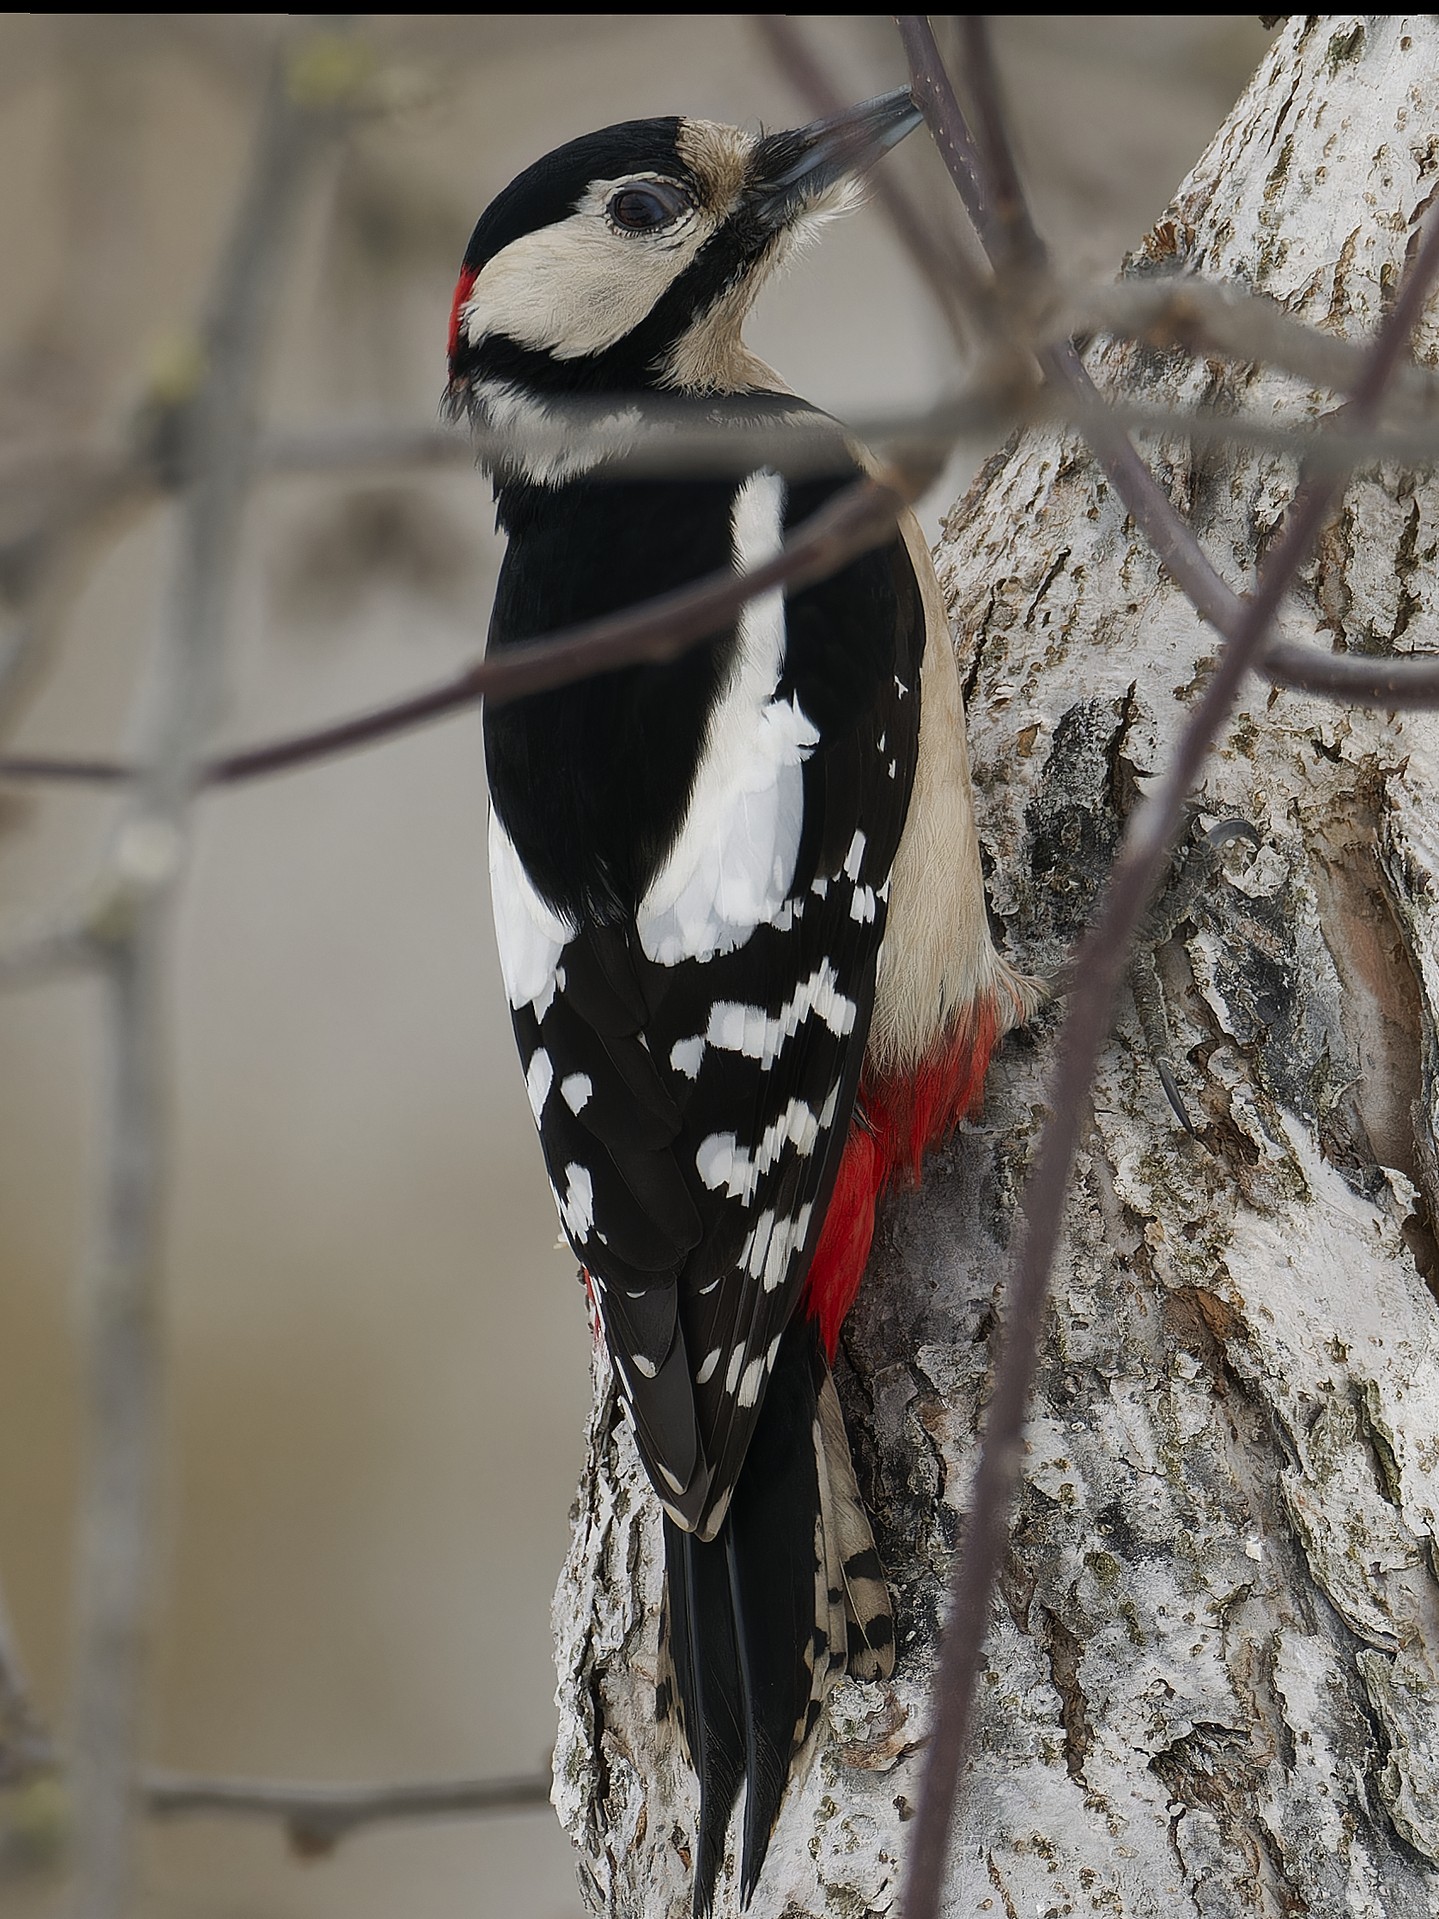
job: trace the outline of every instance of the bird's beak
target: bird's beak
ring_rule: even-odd
[[[865,171],[920,124],[923,117],[908,90],[902,88],[805,126],[762,139],[756,152],[750,192],[756,209],[775,227],[785,225],[839,181]]]

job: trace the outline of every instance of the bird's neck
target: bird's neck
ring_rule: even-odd
[[[535,382],[514,371],[475,374],[451,401],[452,411],[467,418],[475,436],[480,464],[490,473],[505,521],[506,497],[518,489],[561,487],[578,480],[661,476],[675,482],[732,473],[737,484],[758,463],[783,467],[784,431],[797,421],[824,418],[798,398],[757,358],[752,362],[753,382],[737,389],[665,385],[658,378],[600,385],[576,376],[568,387],[550,379]],[[836,471],[850,471],[851,459],[842,442],[836,441]],[[757,437],[754,457],[735,429]],[[711,458],[706,438],[720,429]]]

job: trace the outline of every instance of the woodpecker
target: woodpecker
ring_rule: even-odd
[[[1033,1008],[1036,989],[999,957],[990,938],[973,817],[960,687],[941,593],[918,525],[908,517],[890,540],[815,586],[766,594],[677,661],[637,664],[485,712],[490,868],[499,957],[530,1101],[566,1239],[581,1263],[644,1470],[662,1507],[666,1582],[658,1705],[677,1725],[700,1786],[693,1909],[709,1913],[742,1786],[741,1903],[753,1895],[788,1778],[807,1756],[829,1686],[844,1673],[887,1677],[895,1654],[890,1606],[829,1366],[870,1249],[877,1199],[975,1104],[995,1041]],[[821,218],[856,199],[858,178],[921,119],[903,90],[807,126],[766,136],[683,116],[630,121],[572,140],[518,175],[481,216],[465,254],[450,317],[448,409],[480,430],[506,546],[488,638],[493,653],[730,568],[751,569],[864,468],[864,452],[840,441],[819,473],[773,452],[786,424],[824,421],[745,346],[741,330],[760,286]],[[764,458],[658,475],[575,421],[578,406],[615,429],[650,416],[755,428]]]

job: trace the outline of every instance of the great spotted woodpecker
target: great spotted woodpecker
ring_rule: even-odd
[[[665,1513],[666,1612],[661,1635],[660,1715],[675,1712],[700,1788],[693,1905],[709,1911],[740,1784],[745,1783],[740,1898],[753,1894],[786,1784],[838,1675],[887,1676],[895,1651],[889,1603],[828,1366],[869,1252],[877,1198],[975,1103],[995,1041],[1031,1008],[1035,990],[995,953],[987,924],[955,662],[939,587],[913,519],[821,584],[757,599],[701,649],[670,663],[635,665],[485,713],[492,891],[500,959],[530,1099],[566,1237],[583,1266],[640,1457]],[[857,449],[788,475],[775,429],[818,416],[745,347],[740,330],[760,286],[816,218],[854,197],[856,176],[920,121],[908,93],[896,92],[819,123],[766,137],[685,117],[626,122],[569,142],[522,173],[482,215],[466,252],[451,316],[449,405],[482,429],[507,546],[489,633],[495,650],[637,603],[726,567],[751,568],[862,469]],[[580,402],[622,427],[666,403],[663,417],[748,424],[766,435],[764,465],[656,477],[616,458],[615,444],[566,427]]]

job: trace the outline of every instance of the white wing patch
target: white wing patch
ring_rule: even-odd
[[[556,986],[560,953],[577,930],[542,901],[530,880],[509,837],[492,810],[489,825],[490,881],[497,947],[508,1000],[512,1010],[533,1004],[538,1019],[547,1011]]]
[[[553,1065],[546,1050],[539,1046],[532,1055],[526,1074],[526,1090],[537,1125],[540,1121],[543,1108],[553,1081]]]
[[[763,1290],[767,1293],[777,1290],[787,1277],[792,1256],[805,1240],[812,1215],[812,1205],[806,1202],[793,1218],[777,1218],[772,1209],[766,1209],[758,1218],[741,1251],[739,1265],[753,1277],[762,1281]]]
[[[777,1119],[762,1134],[753,1152],[740,1144],[734,1131],[707,1135],[696,1153],[696,1168],[709,1190],[725,1189],[728,1197],[750,1205],[761,1179],[770,1171],[787,1144],[802,1157],[809,1157],[829,1121],[824,1114],[817,1118],[810,1107],[801,1099],[792,1099]],[[835,1095],[826,1104],[825,1114],[832,1117]]]
[[[591,1176],[587,1169],[575,1162],[566,1165],[566,1191],[562,1197],[556,1194],[561,1220],[572,1242],[583,1242],[588,1235],[593,1224],[594,1191]]]
[[[765,1357],[761,1354],[746,1365],[740,1378],[736,1394],[738,1405],[745,1408],[754,1406],[758,1401],[760,1388],[766,1373]]]
[[[762,1007],[721,1000],[712,1007],[705,1039],[709,1045],[759,1061],[766,1068],[772,1066],[786,1043],[812,1013],[838,1038],[852,1032],[857,1010],[856,1003],[838,991],[838,974],[826,960],[802,983],[776,1016],[768,1016]]]
[[[580,1115],[593,1093],[593,1082],[589,1075],[581,1073],[569,1074],[562,1082],[560,1089],[562,1098],[574,1114]]]
[[[676,1071],[693,1080],[697,1078],[705,1049],[705,1041],[702,1035],[696,1034],[690,1038],[675,1042],[670,1051],[670,1065]]]
[[[796,701],[775,699],[784,656],[785,621],[782,591],[776,590],[749,603],[740,616],[736,657],[730,679],[717,698],[681,835],[640,905],[636,921],[645,954],[662,965],[709,959],[741,948],[758,925],[772,923],[785,908],[799,847],[803,806],[803,764],[819,739],[818,730]],[[765,470],[750,477],[736,494],[731,516],[735,569],[743,572],[774,556],[782,544],[786,490],[780,477]]]

